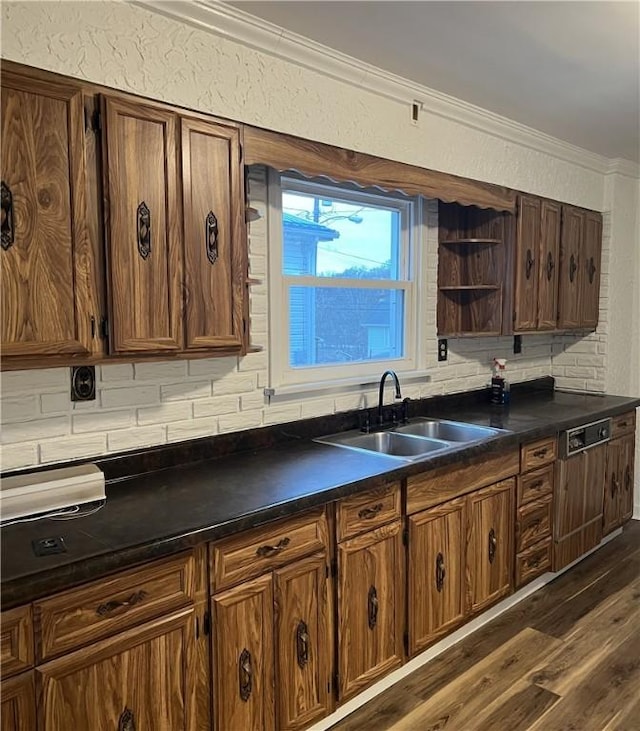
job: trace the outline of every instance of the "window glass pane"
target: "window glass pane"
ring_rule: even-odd
[[[294,192],[283,191],[283,273],[289,275],[375,279],[401,279],[399,265],[400,250],[401,216],[399,210]]]
[[[400,358],[404,356],[404,290],[356,288],[291,286],[289,292],[290,337],[289,342],[289,361],[292,368],[333,363],[349,363]]]

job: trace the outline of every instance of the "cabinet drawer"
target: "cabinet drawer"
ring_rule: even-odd
[[[541,498],[552,493],[553,489],[554,473],[554,466],[552,464],[542,469],[520,476],[517,481],[517,503],[518,507],[537,499]]]
[[[399,482],[376,489],[367,491],[339,501],[337,505],[337,537],[339,542],[354,536],[367,530],[376,528],[401,516],[400,486]]]
[[[611,423],[611,439],[614,439],[618,437],[635,431],[636,416],[635,411],[632,411],[612,418]]]
[[[529,547],[550,535],[552,520],[552,495],[548,496],[540,500],[528,504],[518,509],[517,513],[516,532],[516,550],[521,551]]]
[[[556,442],[555,436],[552,438],[547,438],[526,444],[521,447],[521,472],[524,473],[555,461],[557,455]]]
[[[0,616],[0,661],[1,675],[3,679],[12,676],[33,666],[34,662],[34,644],[31,605],[4,611]]]
[[[39,631],[37,646],[38,660],[44,660],[110,636],[122,630],[188,605],[193,602],[195,591],[195,557],[189,553],[164,561],[126,571],[113,577],[97,581],[34,603],[34,614],[36,627]]]
[[[516,588],[519,588],[533,579],[551,569],[552,553],[552,540],[550,536],[548,538],[522,552],[517,554],[516,559],[516,574],[515,578]]]
[[[324,550],[328,543],[328,530],[324,509],[290,519],[256,529],[210,545],[210,561],[213,591],[216,592],[260,575],[274,568],[281,566],[315,552]]]

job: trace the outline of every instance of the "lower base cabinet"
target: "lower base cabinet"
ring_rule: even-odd
[[[403,660],[404,604],[404,552],[401,520],[396,521],[338,544],[338,689],[340,701],[352,697],[376,680],[400,666]]]
[[[607,447],[607,468],[605,480],[603,512],[603,534],[606,535],[632,517],[633,512],[634,458],[635,445],[634,434],[610,441]]]
[[[32,670],[2,681],[0,688],[1,701],[0,706],[0,731],[36,731],[36,708],[34,674]]]

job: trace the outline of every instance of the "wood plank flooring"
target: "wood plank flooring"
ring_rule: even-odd
[[[631,521],[619,536],[565,574],[535,593],[332,727],[332,731],[640,731],[640,521]]]

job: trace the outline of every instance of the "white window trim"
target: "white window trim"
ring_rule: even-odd
[[[405,293],[406,332],[404,345],[405,357],[347,364],[325,364],[293,369],[289,365],[288,283],[293,279],[300,284],[317,283],[318,277],[288,276],[282,274],[282,197],[281,176],[291,180],[293,176],[289,174],[283,176],[277,171],[269,168],[267,191],[267,217],[269,292],[269,395],[304,393],[309,391],[353,390],[376,383],[384,370],[392,369],[405,380],[423,378],[426,374],[426,338],[425,327],[427,298],[425,269],[427,237],[423,220],[423,198],[406,199],[398,195],[389,195],[377,192],[362,191],[382,203],[391,201],[406,204],[410,240],[409,261],[404,265],[409,277],[408,281],[385,280],[383,287],[403,289]],[[340,196],[358,202],[362,201],[359,188],[328,183],[328,194],[336,195],[336,185]],[[321,286],[342,286],[353,281],[327,278]],[[380,288],[380,280],[357,280],[360,287]],[[300,179],[300,189],[311,185],[316,192],[324,184]]]

